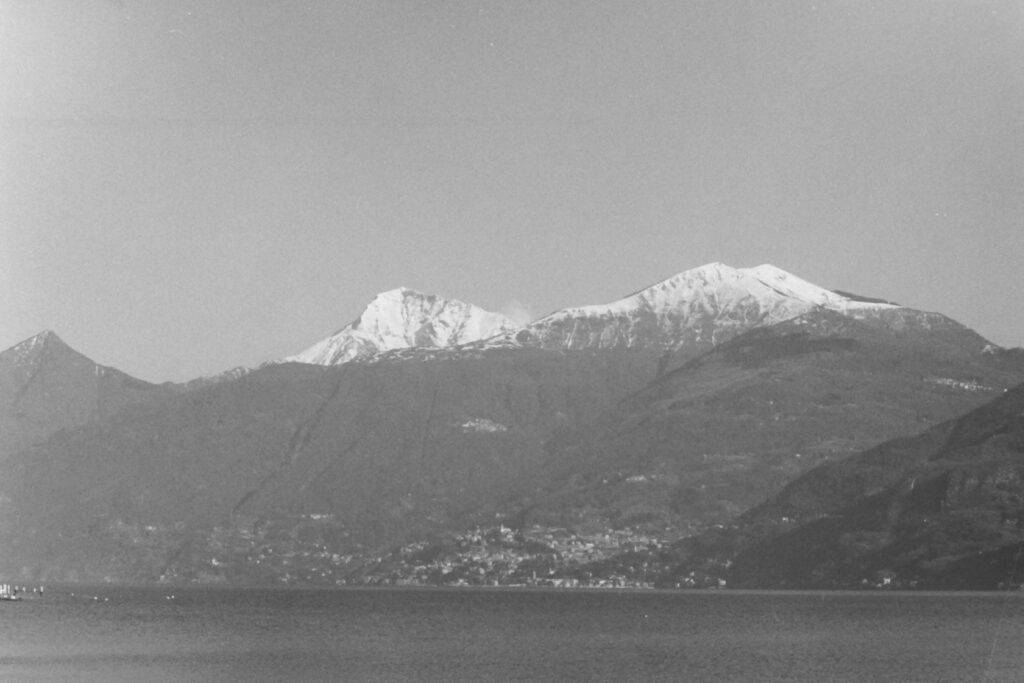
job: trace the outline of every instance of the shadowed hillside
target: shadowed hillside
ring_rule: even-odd
[[[179,527],[202,530],[243,519],[296,515],[328,516],[347,546],[377,545],[466,523],[466,515],[496,509],[499,502],[519,498],[549,479],[581,466],[579,460],[566,460],[547,446],[560,435],[597,418],[620,392],[640,385],[654,375],[656,356],[642,352],[612,354],[497,351],[482,359],[353,364],[330,368],[295,364],[273,365],[240,378],[126,410],[107,421],[58,434],[48,442],[18,454],[2,489],[8,500],[7,532],[18,538],[5,558],[17,558],[16,570],[32,565],[57,574],[74,565],[100,578],[110,574],[103,566],[112,557],[102,538],[113,528],[151,529],[158,534]],[[136,579],[156,579],[182,539],[171,540],[146,562]]]
[[[770,500],[739,518],[733,526],[683,542],[677,550],[685,560],[674,572],[676,579],[692,572],[726,578],[731,586],[786,587],[891,587],[987,589],[1018,585],[1024,582],[1024,563],[1020,562],[1024,534],[1024,385],[1013,388],[984,406],[912,437],[897,439],[836,463],[825,464],[796,480]]]

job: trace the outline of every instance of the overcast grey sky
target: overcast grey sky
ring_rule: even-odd
[[[678,272],[714,260],[741,267],[770,262],[813,282],[946,313],[1003,346],[1024,345],[1024,2],[822,2],[340,2],[113,0],[0,0],[0,349],[48,327],[95,360],[151,381],[182,380],[297,352],[352,320],[377,292],[403,285],[500,310],[542,314],[560,307],[610,301]]]

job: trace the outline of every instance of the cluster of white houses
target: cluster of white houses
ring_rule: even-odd
[[[21,600],[24,594],[29,594],[38,597],[42,596],[43,590],[42,586],[35,588],[27,588],[23,586],[6,583],[0,583],[0,600],[12,601],[13,600]]]

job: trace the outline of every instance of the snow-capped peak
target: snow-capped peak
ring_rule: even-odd
[[[815,306],[844,311],[850,308],[871,307],[894,307],[890,304],[866,303],[849,298],[810,283],[770,264],[738,269],[716,262],[685,271],[630,296],[608,304],[578,307],[556,312],[551,316],[561,316],[567,313],[580,313],[590,315],[633,311],[639,309],[659,313],[673,311],[679,312],[724,311],[741,304],[757,307],[770,315],[772,322],[792,317],[791,310],[800,309],[796,314]]]
[[[484,339],[516,329],[516,325],[506,317],[455,299],[446,299],[401,287],[377,295],[358,319],[327,338],[300,353],[282,360],[324,365],[333,365],[375,356],[383,352],[407,348],[448,348]]]
[[[646,346],[673,347],[692,341],[715,343],[743,330],[777,323],[821,308],[852,314],[868,309],[898,308],[892,304],[856,300],[820,287],[769,264],[739,269],[715,262],[683,272],[615,302],[564,309],[531,323],[515,338],[521,342],[568,349]]]

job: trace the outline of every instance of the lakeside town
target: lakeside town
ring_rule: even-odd
[[[516,528],[500,523],[432,537],[381,551],[363,546],[330,514],[296,514],[271,518],[236,516],[230,522],[204,531],[174,526],[129,524],[117,519],[108,521],[98,533],[104,546],[118,549],[95,557],[91,572],[65,571],[56,566],[43,572],[25,571],[6,578],[12,582],[131,583],[139,584],[310,587],[391,586],[456,587],[541,587],[561,589],[726,589],[731,561],[727,558],[708,558],[698,563],[682,563],[678,541],[693,534],[691,530],[599,527],[577,528],[531,524]],[[823,589],[914,590],[921,587],[917,575],[883,569],[852,576],[847,582],[822,583]],[[95,542],[95,536],[67,540],[68,550],[85,553]],[[1006,582],[999,590],[1020,590],[1020,583]]]
[[[445,534],[380,551],[362,546],[331,515],[307,514],[277,517],[273,519],[236,517],[231,522],[200,532],[179,526],[133,525],[117,520],[107,521],[102,533],[110,544],[122,549],[98,559],[96,575],[51,575],[48,581],[155,581],[171,584],[230,584],[308,586],[394,585],[399,586],[542,586],[564,588],[651,588],[669,567],[668,548],[689,531],[601,528],[573,529],[535,524],[516,529],[501,524]]]
[[[575,532],[564,528],[535,525],[519,530],[500,525],[484,529],[477,528],[444,542],[420,542],[403,546],[393,553],[378,560],[365,575],[367,582],[400,585],[499,586],[544,586],[560,588],[592,587],[597,588],[654,588],[654,577],[662,568],[655,558],[666,545],[666,539],[627,529],[605,529],[588,533]]]

